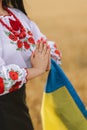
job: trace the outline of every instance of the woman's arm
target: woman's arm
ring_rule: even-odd
[[[22,68],[21,68],[17,65],[13,64],[7,65],[6,66],[4,61],[1,57],[0,55],[0,95],[0,96],[11,92],[16,90],[17,89],[21,88],[24,83],[26,83],[26,80],[29,80],[38,76],[44,73],[47,69],[48,64],[48,60],[50,57],[50,49],[47,48],[47,44],[43,45],[45,44],[42,43],[38,44],[37,44],[35,52],[32,54],[31,59],[32,68],[26,68],[28,69]],[[0,54],[1,54],[1,48],[0,50]]]

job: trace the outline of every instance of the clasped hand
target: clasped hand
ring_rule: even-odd
[[[50,48],[49,48],[47,43],[45,40],[45,43],[43,39],[36,44],[36,49],[32,55],[31,56],[31,63],[33,68],[35,68],[40,69],[38,70],[43,72],[43,73],[48,70],[50,70]]]

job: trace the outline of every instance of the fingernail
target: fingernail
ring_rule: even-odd
[[[44,41],[44,38],[42,36],[40,40],[43,41]]]
[[[46,39],[44,42],[43,40],[43,44],[46,44],[47,43]]]
[[[48,44],[47,49],[50,49],[50,46]]]
[[[40,43],[40,40],[38,40],[37,43]]]

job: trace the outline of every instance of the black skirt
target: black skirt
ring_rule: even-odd
[[[0,130],[34,130],[32,124],[28,110],[28,107],[27,109],[25,98],[26,98],[25,89],[25,85],[23,85],[23,87],[18,90],[17,90],[14,92],[1,96],[0,97]]]

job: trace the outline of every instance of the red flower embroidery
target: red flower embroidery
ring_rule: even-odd
[[[24,45],[25,49],[29,49],[30,47],[30,45],[26,42],[24,42]]]
[[[18,80],[18,73],[13,71],[11,71],[10,70],[9,75],[12,80]]]
[[[33,44],[35,44],[35,42],[33,38],[31,37],[27,39],[29,40],[28,41]]]
[[[9,34],[9,38],[14,41],[18,40],[17,39],[17,37],[15,35],[11,34]]]
[[[20,84],[21,84],[21,80],[20,82],[16,82],[10,89],[9,92],[12,92],[18,89]]]
[[[32,35],[31,31],[26,32],[31,36],[33,36],[33,33]]]
[[[17,21],[15,21],[11,19],[9,19],[10,23],[11,26],[13,30],[18,31],[20,26],[19,22]]]
[[[22,48],[23,44],[23,42],[19,40],[18,40],[17,44],[18,48]]]
[[[60,51],[58,50],[54,50],[56,51],[54,52],[60,56]]]
[[[21,34],[20,32],[19,38],[21,39],[25,37],[26,35],[25,31],[24,33],[23,31]]]
[[[1,95],[4,91],[4,83],[3,78],[0,77],[0,93]]]

